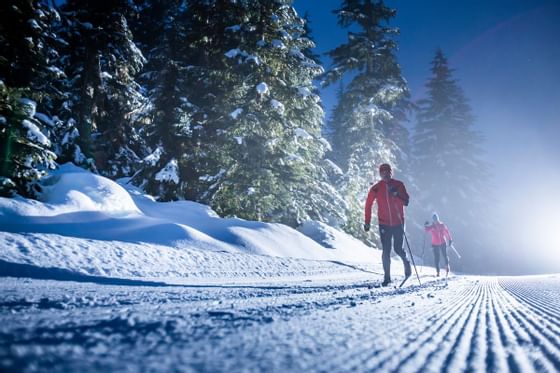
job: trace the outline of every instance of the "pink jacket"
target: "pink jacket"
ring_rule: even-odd
[[[434,224],[425,227],[426,231],[431,233],[432,237],[432,245],[436,246],[442,245],[447,242],[448,244],[452,239],[451,235],[446,225],[442,223],[432,223]]]

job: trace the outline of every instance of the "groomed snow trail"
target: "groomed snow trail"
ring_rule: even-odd
[[[377,289],[367,281],[308,282],[298,286],[279,283],[273,286],[255,285],[200,287],[106,286],[82,283],[10,279],[0,279],[0,370],[31,371],[39,370],[60,371],[245,371],[302,372],[374,371],[389,372],[489,371],[560,372],[560,275],[524,277],[452,277],[447,286],[442,280],[429,282],[420,288],[411,282],[402,289]]]

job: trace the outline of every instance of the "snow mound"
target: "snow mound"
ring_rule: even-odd
[[[272,224],[233,218],[221,218],[208,206],[189,201],[159,202],[123,179],[118,183],[67,163],[49,174],[43,181],[44,190],[40,202],[23,198],[0,198],[0,247],[13,249],[0,251],[0,260],[12,263],[23,263],[40,267],[63,268],[81,273],[92,273],[92,268],[102,268],[93,272],[101,275],[108,274],[125,278],[151,276],[171,278],[184,277],[196,266],[201,267],[200,277],[215,278],[226,272],[243,276],[253,264],[253,273],[283,273],[285,262],[268,259],[263,267],[261,257],[289,258],[295,260],[325,261],[364,264],[377,268],[381,267],[380,252],[325,224],[309,221],[296,230],[282,224]],[[137,275],[131,276],[131,267],[147,269],[143,271],[134,271]],[[154,262],[158,252],[167,260]],[[240,260],[246,263],[241,267],[231,267]],[[169,263],[184,263],[183,270]],[[187,257],[198,257],[200,261],[190,262]],[[238,256],[239,260],[231,260],[232,256]],[[126,251],[135,255],[122,255]],[[60,255],[63,246],[66,254]]]
[[[46,203],[53,205],[57,205],[66,207],[66,212],[73,211],[98,211],[106,213],[139,213],[139,210],[126,190],[116,183],[106,178],[86,171],[69,163],[62,166],[50,176],[45,182],[46,186],[42,195],[41,200]]]
[[[14,217],[24,218],[34,216],[48,217],[76,212],[100,212],[111,215],[123,215],[140,212],[128,192],[118,184],[104,177],[92,173],[69,163],[62,166],[57,170],[51,172],[48,177],[44,178],[42,184],[43,190],[39,201],[29,200],[20,197],[14,199],[0,198],[0,221]]]
[[[296,229],[324,247],[332,250],[334,255],[341,261],[358,262],[374,262],[378,260],[376,253],[377,251],[367,246],[362,242],[347,234],[328,225],[321,222],[309,220]]]

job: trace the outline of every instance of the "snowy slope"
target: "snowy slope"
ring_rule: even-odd
[[[320,223],[310,222],[302,226],[299,232],[284,225],[262,223],[233,218],[229,219],[220,218],[207,206],[187,201],[160,203],[124,181],[120,184],[67,163],[44,180],[44,191],[39,202],[18,197],[13,199],[0,198],[0,260],[11,263],[23,263],[45,267],[63,268],[85,274],[130,278],[217,278],[221,276],[228,278],[244,277],[248,273],[262,273],[261,277],[284,274],[338,273],[341,269],[331,264],[310,262],[315,261],[342,262],[360,266],[374,272],[381,272],[380,253],[343,233]],[[399,275],[400,265],[393,271]]]

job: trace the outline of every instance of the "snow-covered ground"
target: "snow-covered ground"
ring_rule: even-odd
[[[429,282],[421,287],[412,284],[404,289],[371,287],[371,281],[313,281],[298,285],[278,283],[274,286],[119,286],[84,283],[12,279],[0,279],[0,370],[65,372],[76,371],[141,371],[308,372],[369,371],[392,372],[485,371],[556,372],[560,370],[560,275],[510,278],[452,277],[446,287],[443,280]]]
[[[327,225],[310,221],[295,230],[283,225],[220,218],[206,206],[190,202],[158,203],[124,181],[117,183],[67,164],[47,178],[41,201],[0,198],[0,371],[213,371],[242,372],[435,371],[560,371],[560,275],[503,278],[451,276],[449,281],[432,277],[433,269],[420,267],[422,287],[412,277],[403,289],[376,287],[382,277],[380,252]],[[402,278],[402,264],[397,260],[391,265],[394,279]]]
[[[377,273],[381,272],[380,251],[365,245],[340,231],[318,222],[306,222],[299,231],[280,224],[269,224],[238,219],[221,219],[208,206],[186,201],[160,203],[123,181],[119,184],[69,164],[55,171],[43,181],[44,191],[39,202],[22,198],[0,198],[0,270],[15,272],[22,269],[35,274],[46,268],[66,270],[75,274],[119,278],[164,281],[170,283],[199,283],[255,281],[291,278],[295,280],[311,276],[336,276],[355,272],[354,267]],[[396,275],[402,275],[402,264],[396,263],[393,270]],[[25,264],[36,269],[18,267],[10,264]],[[41,271],[46,278],[53,271]]]

